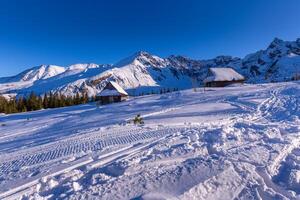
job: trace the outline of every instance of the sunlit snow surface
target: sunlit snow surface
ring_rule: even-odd
[[[152,199],[295,199],[300,198],[300,82],[257,85],[246,85],[238,87],[216,88],[189,90],[159,95],[145,96],[131,99],[125,102],[98,107],[92,104],[26,113],[0,116],[0,199]],[[141,114],[145,122],[144,126],[136,126],[128,122],[138,114]]]

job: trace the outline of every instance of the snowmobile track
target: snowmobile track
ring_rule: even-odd
[[[139,142],[149,140],[149,139],[162,137],[181,130],[180,128],[164,128],[159,130],[148,130],[150,131],[141,130],[137,131],[137,130],[128,131],[124,133],[119,133],[113,132],[115,136],[113,138],[111,134],[105,134],[110,136],[108,137],[106,136],[102,137],[96,136],[100,133],[94,134],[88,137],[81,136],[81,139],[77,138],[61,142],[56,143],[51,145],[46,145],[45,148],[41,148],[37,151],[28,150],[23,152],[19,153],[17,157],[14,157],[10,160],[4,159],[10,157],[7,155],[1,159],[0,172],[5,174],[11,171],[18,170],[25,166],[30,166],[43,163],[49,161],[69,156],[83,152],[92,151],[100,151],[107,147],[119,145],[133,144]]]

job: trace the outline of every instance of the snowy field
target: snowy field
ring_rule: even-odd
[[[207,200],[230,199],[300,199],[300,82],[256,85],[247,85],[239,87],[211,88],[206,91],[200,89],[196,92],[189,90],[160,95],[145,96],[131,99],[125,102],[98,107],[92,104],[56,109],[52,109],[26,113],[0,116],[0,199],[130,199],[134,200],[149,199],[203,199]],[[142,114],[145,123],[142,127],[126,123],[138,114]]]

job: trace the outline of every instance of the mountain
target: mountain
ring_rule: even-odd
[[[23,72],[15,76],[11,77],[2,78],[0,79],[0,83],[9,82],[19,82],[24,81],[22,82],[29,81],[31,82],[42,79],[46,79],[57,75],[63,73],[65,70],[65,68],[60,66],[50,65],[42,65],[40,66],[34,67]]]
[[[26,95],[32,91],[41,94],[52,91],[54,93],[59,92],[68,95],[73,95],[79,92],[87,91],[90,96],[95,95],[101,91],[108,80],[113,80],[117,82],[132,95],[137,95],[143,93],[157,92],[162,88],[168,88],[172,89],[176,88],[181,89],[191,88],[195,84],[200,86],[210,67],[231,67],[246,77],[248,83],[257,83],[287,81],[292,80],[299,77],[300,67],[300,39],[293,41],[285,41],[275,38],[266,49],[258,51],[241,58],[226,56],[219,56],[215,58],[206,60],[197,60],[178,55],[173,55],[166,58],[162,58],[143,51],[138,52],[112,65],[106,64],[77,64],[66,67],[51,65],[43,65],[29,69],[15,76],[0,78],[0,94],[9,94]]]
[[[240,72],[244,74],[248,79],[248,81],[253,83],[258,82],[271,82],[288,81],[292,79],[296,75],[300,72],[300,38],[295,41],[284,41],[280,39],[275,38],[271,43],[265,50],[261,50],[255,53],[247,55],[242,61],[240,68]]]
[[[169,59],[163,59],[159,57],[152,55],[146,52],[139,52],[118,62],[114,65],[112,69],[106,71],[92,78],[90,82],[92,86],[93,85],[97,87],[98,83],[102,81],[104,77],[105,78],[111,79],[119,83],[123,87],[129,90],[131,94],[143,92],[157,91],[161,88],[180,88],[182,89],[191,87],[191,83],[190,76],[177,68],[170,65]]]

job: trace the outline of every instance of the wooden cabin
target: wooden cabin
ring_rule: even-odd
[[[206,78],[203,81],[205,86],[208,87],[224,87],[229,85],[238,83],[242,84],[244,82],[245,78],[237,72],[231,68],[209,68],[209,71]]]
[[[101,104],[107,104],[111,103],[120,102],[128,99],[129,96],[125,90],[119,85],[115,82],[111,81],[109,81],[102,91],[97,95],[97,100],[99,100]]]

